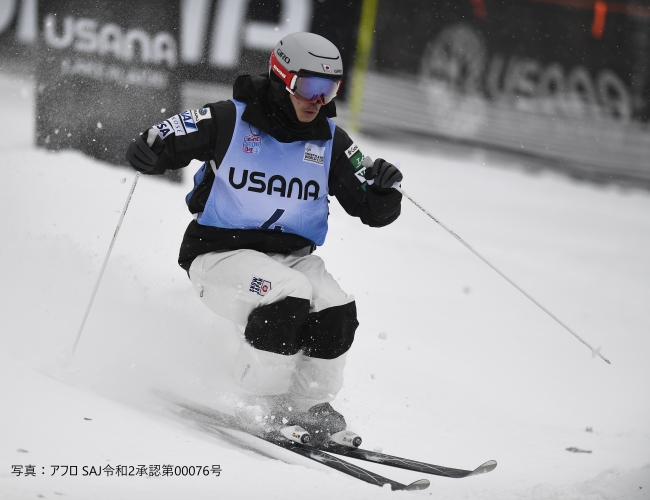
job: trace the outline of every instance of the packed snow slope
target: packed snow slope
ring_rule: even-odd
[[[452,467],[471,468],[495,458],[499,467],[488,475],[460,480],[432,477],[430,489],[408,495],[441,499],[641,499],[650,494],[650,192],[576,182],[559,175],[505,167],[481,155],[450,158],[425,147],[397,147],[358,137],[363,153],[401,163],[404,189],[514,281],[607,356],[613,364],[605,364],[406,199],[399,221],[384,229],[366,228],[332,201],[328,240],[318,253],[345,290],[356,297],[360,324],[346,370],[346,383],[335,404],[370,448]],[[54,153],[34,148],[33,81],[4,74],[0,76],[0,143],[2,175],[0,183],[0,309],[0,499],[60,498],[73,499],[344,498],[371,499],[407,495],[377,488],[293,456],[273,460],[228,444],[173,414],[151,395],[150,388],[165,388],[216,406],[237,398],[228,374],[239,340],[232,327],[202,306],[176,260],[181,237],[190,218],[183,201],[197,165],[188,166],[182,186],[151,177],[140,178],[74,358],[70,351],[134,177],[133,171],[103,164],[74,151]],[[222,475],[191,477],[83,476],[83,466],[221,465]],[[404,483],[423,475],[373,465],[373,469]],[[78,476],[65,475],[53,466],[78,466]],[[17,475],[15,466],[32,466],[36,476]]]

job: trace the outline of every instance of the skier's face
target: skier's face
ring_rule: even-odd
[[[299,121],[304,123],[308,123],[314,120],[318,114],[322,105],[320,102],[316,102],[308,103],[302,100],[291,94],[290,93],[290,98],[293,104],[297,117]]]

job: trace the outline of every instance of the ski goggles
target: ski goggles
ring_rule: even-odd
[[[301,75],[289,73],[277,60],[273,52],[271,58],[270,65],[273,71],[285,84],[287,89],[291,94],[304,101],[310,103],[319,101],[323,104],[328,104],[337,94],[341,84],[341,80],[335,80],[309,75]]]

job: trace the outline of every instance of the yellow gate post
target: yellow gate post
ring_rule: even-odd
[[[350,98],[348,129],[352,131],[359,131],[360,117],[362,107],[366,73],[368,68],[368,62],[372,48],[374,28],[378,5],[378,0],[363,0],[361,16],[359,27],[357,46],[354,68],[354,73]]]

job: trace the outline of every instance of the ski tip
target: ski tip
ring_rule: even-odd
[[[487,473],[495,469],[498,463],[494,460],[489,460],[475,469],[470,475],[476,475],[480,474]]]
[[[430,485],[430,481],[426,479],[422,479],[414,482],[408,485],[404,488],[404,490],[409,491],[414,491],[427,489]]]

